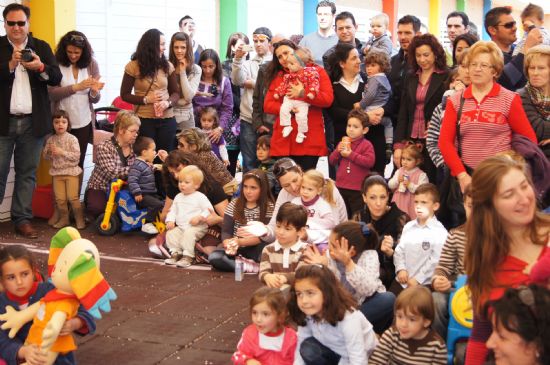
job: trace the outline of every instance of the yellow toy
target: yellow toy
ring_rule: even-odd
[[[59,353],[64,354],[77,349],[72,335],[58,336],[66,321],[76,316],[80,303],[94,318],[101,319],[100,309],[105,312],[110,312],[110,301],[116,299],[116,294],[110,287],[99,270],[99,253],[96,247],[91,241],[81,238],[77,230],[71,226],[62,229],[52,238],[48,262],[48,272],[52,282],[57,288],[51,291],[38,302],[18,312],[11,306],[6,306],[6,313],[0,316],[0,320],[5,321],[1,328],[5,330],[10,328],[9,337],[13,338],[21,327],[26,323],[34,320],[26,340],[26,344],[37,344],[47,355],[47,365],[53,364]]]

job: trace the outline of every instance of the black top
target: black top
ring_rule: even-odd
[[[204,189],[204,183],[199,190],[200,192],[204,193],[210,202],[214,207],[221,202],[227,200],[227,196],[224,192],[222,188],[219,184],[213,184],[208,190]],[[166,194],[169,199],[174,200],[175,196],[180,192],[176,184],[175,186],[173,181],[167,184]]]
[[[391,66],[391,69],[387,76],[390,82],[392,93],[390,98],[384,107],[384,115],[390,118],[394,127],[398,124],[397,123],[399,109],[405,75],[409,72],[410,67],[405,57],[405,51],[401,48],[398,53],[392,57],[390,62]]]

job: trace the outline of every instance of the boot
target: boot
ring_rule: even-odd
[[[48,225],[53,226],[57,223],[60,217],[59,212],[56,204],[54,207],[54,211],[53,215],[49,218],[48,223]]]
[[[72,207],[73,215],[75,220],[76,228],[80,230],[85,228],[86,226],[84,216],[84,211],[80,203],[80,201],[78,205],[78,206],[73,205]]]
[[[52,226],[55,228],[62,228],[67,226],[70,225],[69,214],[69,210],[67,205],[66,202],[63,204],[58,204],[58,209],[60,217],[58,221]]]

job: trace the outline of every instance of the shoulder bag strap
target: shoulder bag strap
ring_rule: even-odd
[[[460,127],[462,112],[465,99],[464,98],[464,92],[462,92],[460,100],[460,103],[459,108],[457,114],[456,131],[457,145],[457,149],[459,157],[462,158],[461,148],[460,135]]]

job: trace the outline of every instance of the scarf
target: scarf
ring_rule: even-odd
[[[14,302],[18,303],[19,306],[27,304],[29,302],[29,298],[36,293],[38,286],[39,283],[36,281],[34,281],[33,285],[29,291],[23,296],[17,296],[7,291],[6,290],[6,295],[8,299]]]
[[[542,116],[546,120],[550,120],[550,95],[544,95],[543,89],[534,87],[527,81],[526,87],[529,95],[533,104],[537,110]]]

